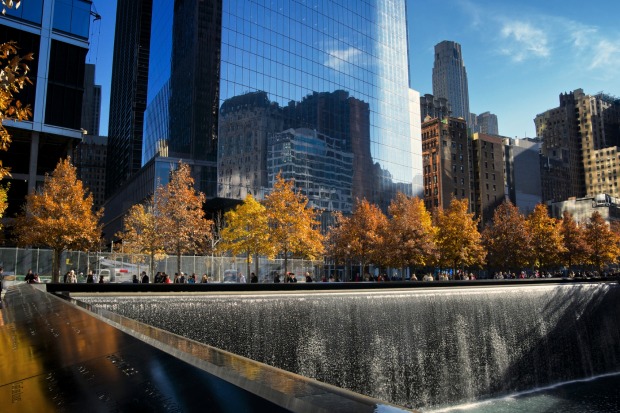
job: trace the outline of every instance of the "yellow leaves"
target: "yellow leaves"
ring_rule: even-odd
[[[529,263],[531,258],[531,238],[526,223],[525,218],[513,204],[508,201],[502,204],[495,210],[492,224],[483,230],[483,240],[487,250],[489,263],[496,268],[506,269],[518,269],[526,267]]]
[[[189,165],[179,162],[176,170],[172,172],[169,183],[165,186],[159,185],[155,192],[154,205],[155,214],[159,222],[159,231],[164,240],[164,246],[166,251],[178,256],[183,253],[194,252],[204,249],[204,244],[210,235],[210,221],[205,218],[203,207],[206,195],[194,189],[194,184]]]
[[[410,198],[399,192],[396,197],[391,203],[388,210],[391,216],[387,224],[385,233],[383,237],[383,258],[378,262],[398,267],[409,266],[424,266],[433,262],[436,258],[435,229],[432,224],[432,219],[430,214],[426,209],[422,200],[416,197]]]
[[[356,203],[353,213],[350,217],[345,217],[339,216],[336,227],[331,229],[329,244],[331,254],[337,261],[341,262],[347,259],[353,259],[362,263],[362,266],[372,261],[376,261],[382,252],[381,247],[383,237],[386,231],[387,223],[387,218],[379,208],[375,204],[370,204],[367,200],[363,200]]]
[[[300,192],[294,190],[292,181],[286,181],[278,174],[272,192],[266,197],[264,204],[266,208],[269,225],[270,242],[276,251],[286,254],[290,253],[300,255],[312,259],[316,258],[324,251],[322,235],[318,229],[319,223],[316,218],[317,214],[313,209],[307,207],[308,199]]]
[[[269,229],[266,208],[258,202],[249,194],[244,202],[233,210],[229,211],[225,214],[226,226],[222,231],[223,244],[222,248],[229,250],[235,255],[242,253],[249,255],[257,254],[269,256],[273,255],[273,249],[269,241]]]
[[[437,212],[437,245],[439,250],[440,262],[443,266],[457,267],[458,266],[469,266],[482,264],[487,254],[482,245],[481,235],[478,230],[478,220],[474,218],[474,214],[468,212],[468,202],[465,198],[461,200],[453,198],[450,204],[449,209],[445,210],[439,209]]]
[[[99,241],[101,232],[99,221],[102,211],[92,212],[92,195],[85,194],[81,181],[77,179],[75,169],[67,158],[60,161],[51,175],[47,175],[41,191],[29,194],[26,198],[25,212],[16,219],[16,231],[19,244],[27,246],[34,245],[47,246],[58,252],[68,249],[85,250],[93,246]],[[56,267],[53,274],[57,274]]]
[[[14,94],[18,93],[23,88],[25,83],[32,83],[27,76],[29,69],[25,62],[33,59],[32,53],[22,57],[17,56],[17,47],[15,42],[0,43],[0,151],[7,151],[11,141],[11,136],[3,125],[5,120],[10,120],[19,121],[26,120],[32,116],[32,112],[29,105],[23,106],[20,101],[14,101]],[[2,161],[0,161],[0,180],[9,175],[9,170],[2,165]]]
[[[541,268],[545,268],[557,265],[561,262],[561,254],[565,249],[561,234],[559,221],[548,216],[547,207],[542,204],[538,204],[529,216],[526,221],[531,240],[532,256],[533,263]]]

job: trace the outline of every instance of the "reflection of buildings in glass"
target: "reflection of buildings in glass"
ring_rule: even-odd
[[[281,173],[284,180],[293,180],[297,189],[308,197],[309,203],[312,207],[333,211],[351,212],[353,200],[352,195],[352,180],[351,173],[353,161],[353,155],[345,146],[345,141],[325,135],[314,130],[303,128],[298,128],[276,133],[269,137],[267,145],[267,160],[269,187],[273,187],[277,174]]]
[[[276,103],[270,102],[266,92],[253,92],[230,98],[224,102],[220,110],[219,126],[218,171],[218,197],[243,199],[249,194],[262,199],[262,188],[267,187],[267,177],[266,158],[267,138],[269,134],[283,129],[282,116],[281,111]]]
[[[285,126],[289,128],[306,127],[317,131],[341,142],[342,148],[353,153],[352,193],[353,199],[366,199],[372,202],[377,202],[379,198],[375,193],[377,183],[373,173],[373,166],[370,143],[370,111],[368,103],[349,96],[348,92],[341,90],[331,92],[315,92],[303,98],[301,102],[292,102],[284,108],[285,116]]]
[[[210,1],[185,0],[174,2],[173,37],[173,45],[171,54],[170,97],[170,115],[169,156],[216,162],[217,155],[217,130],[220,44],[221,11],[221,1]],[[215,183],[216,175],[210,178]],[[209,197],[216,193],[207,193]]]
[[[421,175],[421,162],[415,163],[414,158],[421,155],[412,153],[412,138],[410,134],[407,44],[405,1],[380,0],[376,2],[356,4],[355,10],[333,1],[326,1],[322,7],[285,1],[276,5],[224,0],[222,4],[220,107],[229,99],[253,91],[264,91],[272,102],[277,102],[282,109],[284,128],[272,132],[305,127],[335,139],[344,139],[348,149],[353,153],[353,197],[367,199],[386,207],[398,188],[408,195],[412,194],[413,177]],[[219,140],[228,133],[219,124]],[[382,37],[391,39],[389,44],[378,42]],[[382,171],[375,177],[374,170]]]
[[[143,143],[142,162],[143,166],[155,156],[168,156],[168,142],[170,130],[168,111],[168,107],[170,99],[170,83],[168,80],[147,106],[145,113],[145,123]]]
[[[337,193],[338,200],[332,203],[340,205],[333,210],[350,210],[353,198],[379,200],[379,196],[374,196],[373,189],[380,187],[379,177],[385,175],[389,177],[382,185],[393,192],[391,175],[379,167],[380,174],[376,175],[370,152],[369,112],[368,104],[350,96],[348,92],[340,90],[333,92],[315,92],[305,97],[299,102],[291,101],[285,108],[280,108],[277,103],[270,101],[266,92],[253,92],[233,97],[225,101],[220,109],[218,163],[218,196],[242,199],[249,193],[262,197],[264,190],[269,188],[273,182],[273,176],[267,182],[267,175],[275,173],[274,165],[266,166],[267,158],[274,160],[279,157],[270,152],[275,147],[267,142],[267,137],[277,135],[285,129],[297,130],[306,129],[314,132],[315,145],[331,148],[332,154],[324,153],[324,157],[337,156],[332,152],[347,153],[344,159],[352,157],[351,162],[346,162],[338,167],[337,175],[341,174],[340,166],[348,165],[347,178],[318,179],[316,188],[322,187],[322,193],[326,194],[333,190]],[[317,178],[321,175],[306,171],[299,175],[291,169],[288,177],[305,181],[310,177]],[[320,171],[328,172],[323,166],[305,165]],[[316,206],[331,207],[329,202],[319,202],[317,197]],[[402,186],[401,191],[411,190],[406,186]],[[304,135],[300,131],[298,136],[296,142]],[[309,158],[305,158],[304,162],[314,162]],[[341,182],[348,182],[344,190]],[[300,161],[301,157],[294,157],[294,161]],[[290,167],[302,167],[296,164]]]
[[[321,5],[285,0],[276,4],[232,0],[210,1],[186,0],[153,0],[147,104],[156,106],[154,97],[170,78],[170,95],[168,109],[154,117],[169,122],[168,155],[194,164],[193,174],[209,198],[216,194],[241,199],[250,191],[260,192],[266,180],[266,133],[276,133],[291,128],[307,127],[335,139],[344,138],[353,155],[353,195],[386,206],[395,194],[395,187],[411,196],[414,177],[421,175],[421,150],[413,151],[409,114],[408,61],[406,22],[406,2],[402,0],[385,0],[356,4],[355,10],[336,1],[326,0]],[[267,119],[246,120],[242,130],[252,130],[251,136],[237,134],[230,126],[234,119],[220,110],[229,99],[262,90],[270,101],[277,103],[282,120],[270,119],[275,113],[265,112]],[[247,154],[231,153],[217,154],[217,165],[230,165],[209,177],[216,164],[216,150],[228,150],[226,140],[235,146],[240,135],[244,141],[256,140],[263,153],[246,160]],[[161,139],[157,137],[148,144],[155,145],[154,154]],[[241,111],[235,114],[242,118],[247,115]],[[143,9],[141,18],[151,11]],[[390,39],[389,45],[378,39]],[[145,139],[150,139],[147,125]],[[262,129],[251,129],[258,123]],[[143,181],[135,178],[134,185]]]
[[[152,0],[127,1],[118,2],[116,20],[114,56],[113,57],[108,136],[108,159],[106,169],[106,197],[111,196],[133,174],[140,170],[142,161],[142,147],[144,112],[146,108],[146,99],[148,79],[151,23]]]

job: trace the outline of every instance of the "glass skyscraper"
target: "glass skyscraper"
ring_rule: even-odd
[[[315,164],[311,153],[296,153],[294,159],[304,159],[305,165],[293,165],[289,177],[295,179],[303,192],[306,178],[319,175],[325,185],[340,179],[340,166],[350,164],[349,176],[333,188],[322,188],[316,205],[345,205],[349,210],[350,200],[365,198],[386,208],[398,190],[408,195],[421,195],[422,158],[419,133],[412,133],[411,105],[420,105],[409,97],[406,0],[179,0],[173,1],[153,0],[146,119],[157,119],[157,125],[146,125],[143,153],[193,161],[194,174],[206,196],[242,199],[249,193],[260,199],[270,188],[268,163],[270,144],[282,138],[287,131],[296,131],[290,137],[295,142],[309,137],[318,141],[295,149],[309,152],[323,147],[322,161]],[[336,168],[324,160],[339,157]],[[346,201],[334,202],[333,193]],[[143,156],[143,164],[150,162],[150,156]]]
[[[287,130],[302,128],[313,130],[326,141],[338,140],[338,147],[352,156],[352,169],[349,181],[353,198],[364,198],[385,207],[398,190],[412,196],[415,173],[421,175],[421,158],[413,154],[411,140],[420,138],[410,134],[406,5],[404,0],[348,1],[344,0],[272,1],[243,1],[223,0],[222,8],[221,52],[219,86],[220,107],[249,93],[263,92],[269,102],[270,111],[255,109],[251,100],[243,107],[238,107],[237,126],[228,118],[225,132],[219,127],[218,193],[222,196],[242,196],[247,193],[259,193],[268,185],[252,167],[255,162],[266,165],[269,140]],[[308,169],[319,168],[323,163],[315,165],[293,165],[300,175],[291,174],[304,191],[304,177],[311,174]],[[335,172],[327,169],[316,173],[326,174],[327,181],[337,179]],[[271,117],[271,121],[259,120],[263,116]],[[250,120],[253,127],[242,127]],[[310,160],[309,154],[298,156]]]

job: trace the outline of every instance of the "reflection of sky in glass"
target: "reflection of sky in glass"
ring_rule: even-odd
[[[31,22],[41,25],[42,15],[43,0],[28,0],[28,7],[22,7],[24,6],[9,8],[5,8],[5,15],[12,16]]]
[[[149,61],[148,87],[147,104],[151,102],[170,78],[171,69],[172,31],[173,18],[174,14],[173,7],[173,2],[166,0],[154,0],[151,29],[151,43]]]
[[[220,103],[234,96],[257,90],[267,91],[270,100],[284,107],[291,101],[301,101],[303,97],[314,92],[331,92],[345,89],[353,97],[370,104],[370,150],[374,162],[379,164],[388,182],[410,184],[413,180],[408,101],[408,76],[405,2],[397,0],[379,0],[368,3],[362,2],[311,0],[302,3],[294,1],[243,1],[223,0]]]

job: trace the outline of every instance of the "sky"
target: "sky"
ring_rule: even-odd
[[[534,119],[536,115],[559,105],[559,94],[581,88],[588,94],[605,93],[620,96],[620,0],[517,0],[451,0],[433,1],[407,0],[410,73],[410,86],[422,94],[432,93],[432,74],[434,45],[444,40],[460,42],[468,77],[470,104],[470,110],[477,114],[488,111],[497,115],[500,135],[518,138],[535,136]],[[100,134],[107,135],[116,1],[112,0],[94,0],[93,9],[101,15],[101,19],[91,23],[90,44],[87,62],[96,64],[96,83],[102,85],[102,114]]]

